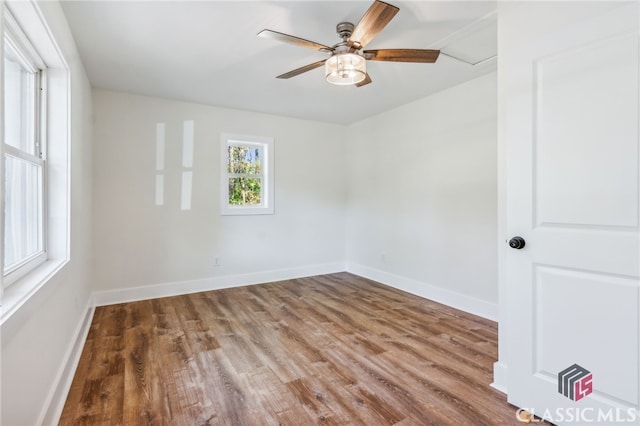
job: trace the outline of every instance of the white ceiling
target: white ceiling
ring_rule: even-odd
[[[278,80],[275,76],[327,57],[324,53],[257,37],[256,33],[265,28],[297,36],[331,46],[341,40],[335,35],[335,25],[343,20],[357,23],[372,2],[368,1],[63,1],[62,5],[90,80],[94,87],[226,107],[343,124],[354,122],[409,102],[495,70],[495,58],[474,66],[442,55],[435,64],[413,64],[367,61],[367,69],[374,83],[360,88],[331,85],[325,81],[322,67],[287,80]],[[495,2],[473,1],[388,1],[401,9],[398,14],[366,48],[440,48],[444,52],[473,63],[496,56],[496,37]]]

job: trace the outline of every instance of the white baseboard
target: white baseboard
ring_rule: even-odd
[[[227,288],[264,283],[339,272],[345,271],[345,263],[338,262],[334,263],[307,266],[277,270],[235,275],[221,276],[188,281],[164,283],[111,290],[93,292],[94,306],[100,306],[179,295]]]
[[[455,292],[433,285],[382,271],[358,264],[348,262],[347,267],[348,272],[373,280],[406,292],[473,314],[494,321],[498,321],[498,305]]]
[[[494,380],[490,386],[503,393],[506,395],[507,393],[507,376],[508,370],[506,364],[499,361],[494,363]]]
[[[70,389],[91,324],[95,308],[90,295],[85,311],[84,319],[78,326],[74,334],[74,337],[65,355],[64,361],[57,375],[56,379],[47,399],[47,403],[41,413],[37,424],[42,425],[57,425],[66,401],[67,395]]]

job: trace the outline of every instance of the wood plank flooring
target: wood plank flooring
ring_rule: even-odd
[[[515,408],[507,403],[504,396],[490,387],[493,363],[497,357],[497,325],[490,321],[345,273],[328,275],[101,307],[97,308],[61,419],[60,425],[370,425],[516,425]]]

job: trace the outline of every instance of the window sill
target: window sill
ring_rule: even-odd
[[[66,258],[61,260],[49,260],[8,287],[3,291],[0,309],[0,325],[2,325],[10,318],[55,275],[67,262]]]
[[[222,216],[247,215],[273,215],[274,211],[273,207],[254,207],[240,206],[236,207],[230,206],[228,207],[222,207],[220,214]]]

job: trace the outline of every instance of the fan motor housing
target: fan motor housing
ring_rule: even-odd
[[[340,22],[342,23],[337,24],[336,29],[337,35],[345,41],[349,39],[355,27],[353,23],[347,22]]]

